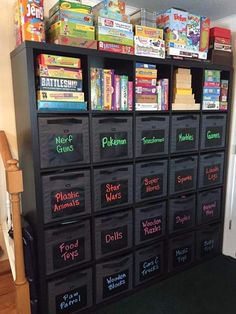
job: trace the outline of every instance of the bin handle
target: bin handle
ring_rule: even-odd
[[[99,124],[106,123],[123,123],[127,122],[127,119],[121,118],[116,118],[112,117],[114,118],[103,118],[99,119]]]
[[[149,207],[144,208],[140,209],[140,212],[148,212],[153,210],[158,209],[163,207],[163,203],[159,203],[155,205],[152,205]]]
[[[223,155],[216,153],[212,153],[214,154],[206,155],[204,156],[204,160],[214,157],[220,157]]]
[[[207,116],[206,119],[209,120],[222,119],[224,119],[224,116],[222,115],[219,115],[215,116]]]
[[[129,169],[127,168],[120,168],[112,171],[106,170],[104,170],[100,171],[101,176],[103,174],[114,174],[121,171],[126,171]]]
[[[193,115],[189,115],[191,116],[185,116],[177,117],[178,122],[179,121],[188,120],[192,119],[190,120],[197,120],[197,117]]]
[[[67,276],[63,278],[55,283],[55,286],[61,285],[63,283],[67,283],[71,281],[73,282],[74,278],[75,280],[75,275],[73,274],[68,276]],[[79,278],[83,278],[87,276],[87,274],[85,273],[78,273],[80,274],[76,274],[76,279]]]
[[[187,161],[191,160],[192,161],[196,160],[193,158],[195,157],[190,156],[189,157],[177,159],[175,161],[176,164]]]
[[[77,173],[79,174],[69,175],[60,175],[50,176],[50,179],[48,180],[53,181],[67,179],[75,179],[79,177],[79,178],[84,177],[84,172],[83,174],[81,173]]]
[[[174,203],[178,204],[183,203],[189,203],[194,200],[194,196],[190,196],[192,197],[182,198],[180,198],[175,200]]]
[[[128,257],[124,259],[119,262],[116,262],[103,265],[104,268],[113,268],[120,267],[124,265],[128,262],[129,258],[130,257]]]
[[[143,255],[144,255],[148,253],[153,253],[153,250],[156,248],[160,248],[160,245],[156,246],[153,246],[147,249],[142,251],[138,254]]]
[[[52,235],[55,236],[63,234],[69,230],[70,230],[70,232],[76,231],[76,230],[85,228],[85,223],[80,223],[82,224],[71,227],[71,224],[69,224],[69,226],[62,229],[64,230],[56,231],[52,232]]]
[[[53,119],[47,120],[47,124],[64,124],[62,125],[69,124],[73,124],[71,123],[78,124],[82,124],[82,120],[80,119],[72,118],[68,118],[70,119]]]
[[[122,215],[117,217],[117,216],[110,217],[106,218],[103,218],[101,221],[101,223],[104,223],[112,220],[116,221],[117,220],[121,220],[129,216],[129,213],[128,212]]]
[[[151,117],[145,117],[141,118],[141,121],[145,122],[152,121],[164,121],[167,119],[164,117],[153,117],[149,116]]]
[[[141,165],[141,168],[146,168],[150,166],[151,165],[152,166],[156,166],[154,165],[159,166],[163,166],[164,162],[165,161],[161,162],[152,162],[146,163]]]

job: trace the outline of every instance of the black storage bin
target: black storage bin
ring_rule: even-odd
[[[114,259],[107,262],[96,265],[96,302],[99,303],[105,300],[116,296],[126,292],[132,289],[132,284],[133,262],[133,257],[131,254],[123,257]]]
[[[170,179],[169,183],[170,189],[170,194],[172,194],[190,191],[196,189],[197,171],[197,156],[185,156],[187,157],[173,159],[171,160],[170,169]]]
[[[224,114],[204,114],[202,117],[202,122],[201,143],[201,149],[221,148],[225,146],[226,124],[226,115]]]
[[[198,149],[199,137],[199,115],[188,115],[184,114],[186,115],[173,115],[172,118],[172,122],[171,145],[171,153],[175,153],[189,151],[195,151]]]
[[[150,205],[145,207],[135,209],[135,244],[138,245],[141,243],[152,240],[155,240],[161,236],[165,235],[166,221],[166,202],[161,202],[154,205]]]
[[[185,230],[194,226],[195,224],[195,218],[196,200],[195,195],[188,195],[190,196],[185,196],[174,199],[171,199],[169,205],[169,218],[168,222],[169,228],[169,232],[172,233],[179,231]]]
[[[169,116],[151,115],[146,116],[137,116],[136,119],[136,157],[142,157],[159,155],[168,154],[169,129]]]
[[[94,205],[95,211],[106,210],[104,209],[113,208],[119,206],[128,205],[133,203],[133,165],[122,165],[117,167],[102,168],[94,170]]]
[[[199,178],[198,183],[199,181],[199,187],[202,188],[212,186],[223,183],[224,160],[224,153],[222,152],[216,152],[218,153],[214,153],[202,155],[200,157]]]
[[[191,264],[194,260],[194,249],[195,251],[194,242],[194,235],[195,234],[191,233],[189,234],[185,234],[169,240],[169,257],[168,259],[169,265],[168,267],[169,271],[176,271],[184,268]]]
[[[91,259],[91,245],[90,224],[89,219],[81,222],[58,227],[53,229],[47,230],[45,232],[45,239],[46,261],[46,269],[47,275],[57,271],[69,268],[67,267],[78,265],[82,263],[87,262]]]
[[[119,213],[115,213],[111,215],[106,215],[95,219],[95,241],[96,257],[97,259],[111,254],[116,252],[120,252],[132,246],[133,230],[132,211],[123,211]]]
[[[154,199],[158,197],[164,197],[167,193],[167,176],[168,160],[160,160],[156,161],[142,163],[137,163],[136,166],[136,202],[140,202]]]
[[[112,160],[128,159],[133,157],[132,144],[132,117],[128,116],[115,116],[110,117],[93,117],[92,121],[93,133],[93,161],[96,162]]]
[[[74,163],[83,164],[90,162],[89,148],[88,117],[50,117],[46,118],[38,118],[39,128],[40,156],[41,164],[41,168],[53,167],[58,166],[70,165]]]
[[[210,258],[220,253],[220,231],[219,226],[217,226],[211,227],[213,226],[206,228],[196,233],[197,247],[197,251],[196,255],[198,260],[200,260]]]
[[[64,220],[91,213],[91,202],[90,179],[90,170],[85,170],[83,171],[79,171],[69,172],[51,175],[46,175],[42,177],[43,198],[44,206],[44,222],[47,223],[51,222]]]
[[[139,250],[135,252],[135,284],[136,286],[145,282],[149,280],[151,280],[161,275],[164,271],[164,258],[163,243],[161,242],[156,244]]]
[[[53,314],[71,314],[78,313],[79,310],[83,310],[88,308],[92,306],[93,302],[92,276],[92,269],[85,269],[87,270],[74,271],[74,272],[59,279],[52,281],[48,282],[48,313]]]
[[[197,218],[198,224],[207,223],[220,218],[221,208],[221,189],[214,189],[212,190],[204,191],[200,193],[199,192],[198,199],[197,214]]]

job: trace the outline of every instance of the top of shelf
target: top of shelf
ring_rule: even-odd
[[[81,48],[70,46],[61,45],[45,43],[29,41],[25,41],[11,52],[11,58],[15,57],[18,54],[25,49],[29,49],[41,51],[43,53],[56,53],[61,52],[67,54],[78,54],[88,56],[94,56],[115,59],[127,60],[148,63],[153,63],[167,65],[172,65],[184,67],[191,67],[211,69],[216,69],[229,71],[234,68],[231,66],[217,64],[213,64],[209,61],[184,60],[172,59],[170,58],[164,59],[145,57],[133,55],[120,54],[116,53],[106,52],[95,50],[93,49]]]

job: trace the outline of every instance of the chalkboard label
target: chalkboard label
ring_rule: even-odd
[[[196,143],[196,128],[180,128],[182,129],[177,129],[176,136],[176,151],[188,150],[195,149]]]
[[[141,241],[143,241],[151,239],[161,235],[162,233],[162,223],[163,217],[161,216],[156,216],[158,217],[154,217],[147,219],[145,219],[140,222],[140,237]]]
[[[163,174],[154,174],[156,175],[145,176],[141,178],[141,197],[142,199],[152,197],[158,196],[163,194]]]
[[[64,242],[60,242],[53,246],[53,264],[55,269],[57,269],[75,264],[76,263],[85,259],[85,239],[83,238],[79,238]]]
[[[204,257],[209,254],[213,252],[211,251],[214,251],[215,245],[215,240],[213,239],[208,239],[201,242],[201,257]]]
[[[161,257],[162,256],[158,255],[146,260],[139,263],[139,277],[140,281],[148,280],[149,279],[160,274],[161,268]]]
[[[80,187],[76,188],[64,189],[60,191],[52,191],[51,194],[51,217],[53,218],[57,218],[71,215],[85,211],[85,191],[84,187]]]
[[[177,267],[185,265],[191,262],[192,253],[191,249],[192,250],[191,246],[187,246],[183,247],[177,248],[173,250],[173,267]]]
[[[141,141],[141,150],[142,154],[149,154],[164,153],[165,145],[165,130],[144,130],[143,132],[142,130]]]
[[[66,162],[75,161],[82,161],[83,159],[83,134],[50,134],[52,135],[48,135],[48,144],[49,162],[52,163],[59,160],[62,160]]]
[[[103,208],[111,206],[113,206],[121,204],[128,202],[128,180],[121,180],[117,181],[113,181],[101,184],[101,207]]]
[[[68,314],[73,313],[87,306],[87,286],[85,285],[78,288],[77,288],[56,296],[56,313]]]
[[[216,200],[211,202],[205,203],[203,203],[202,206],[202,219],[205,220],[211,219],[215,217],[218,207],[218,203]]]
[[[204,185],[210,185],[220,183],[220,178],[221,164],[214,164],[216,165],[208,166],[204,167]]]
[[[101,232],[101,237],[102,253],[104,254],[122,249],[127,247],[128,243],[128,228],[126,224],[125,226],[123,226],[107,230]]]
[[[100,136],[100,155],[101,159],[107,159],[111,158],[112,159],[120,157],[127,157],[128,155],[128,136],[127,132],[111,132],[109,133],[101,133]]]
[[[223,127],[221,126],[219,127],[208,127],[206,128],[205,139],[205,147],[208,148],[214,147],[216,146],[220,146],[222,145],[222,141]]]
[[[176,211],[174,215],[174,219],[173,223],[174,229],[175,231],[189,227],[192,223],[192,219],[191,210],[185,210],[183,211]]]
[[[103,277],[103,298],[107,298],[122,292],[128,289],[129,285],[129,271],[128,269],[105,277]]]
[[[194,181],[194,169],[183,169],[185,170],[180,170],[175,172],[175,192],[179,192],[183,190],[186,190],[191,189],[195,186],[193,185]]]

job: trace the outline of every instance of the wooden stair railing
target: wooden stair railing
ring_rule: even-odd
[[[16,294],[16,298],[17,314],[31,314],[30,306],[30,302],[29,285],[25,275],[24,256],[23,250],[22,229],[21,221],[20,200],[20,195],[23,191],[23,185],[22,172],[18,166],[18,161],[12,158],[8,142],[4,131],[0,131],[0,154],[2,157],[6,172],[6,182],[7,190],[10,196],[12,216],[13,228],[14,241],[15,263],[15,271],[16,275],[15,280]]]

